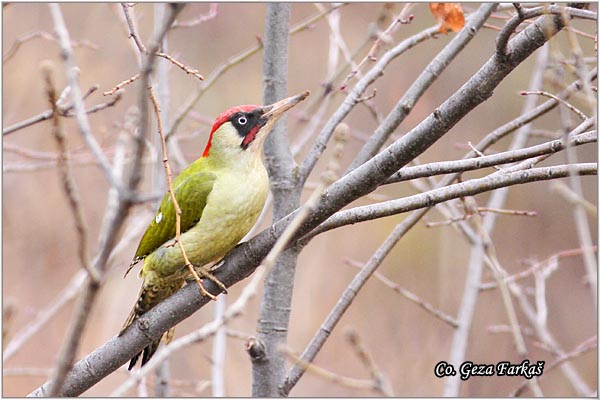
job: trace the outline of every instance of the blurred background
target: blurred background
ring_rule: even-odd
[[[49,120],[3,137],[3,252],[2,257],[3,349],[67,291],[79,270],[74,222],[55,165],[56,145],[50,133]],[[354,330],[398,396],[441,396],[445,380],[434,377],[434,365],[449,358],[453,329],[374,278],[367,283],[314,362],[340,375],[367,379],[369,374],[344,336],[348,329]],[[366,262],[405,214],[337,229],[317,237],[302,252],[298,262],[288,345],[297,352],[302,351],[358,270],[344,260]],[[398,243],[378,271],[444,312],[456,317],[462,296],[471,246],[452,226],[427,228],[423,220]],[[7,51],[25,35],[36,32],[54,33],[48,4],[3,4],[3,128],[49,109],[39,65],[44,59],[55,63],[55,81],[60,89],[66,84],[58,43],[41,34],[21,43],[16,53],[6,60]],[[501,265],[511,274],[527,269],[532,260],[542,261],[559,252],[580,247],[571,206],[549,181],[512,187],[505,208],[536,211],[537,217],[499,216],[493,238]],[[87,107],[109,100],[101,94],[138,72],[136,54],[127,33],[120,4],[60,4],[73,43],[83,92],[96,83],[100,88],[86,100]],[[182,22],[209,15],[203,23],[169,32],[167,53],[206,76],[234,56],[255,45],[264,32],[266,5],[258,3],[223,4],[190,3],[177,18]],[[112,259],[107,277],[86,328],[77,360],[117,334],[136,299],[141,282],[135,271],[122,279],[155,204],[136,205],[126,224],[125,239]],[[171,166],[176,171],[202,154],[213,119],[232,105],[262,103],[262,52],[258,52],[225,72],[203,96],[179,128],[175,136],[181,152]],[[559,267],[547,281],[548,328],[567,353],[597,333],[597,312],[587,284],[582,256],[560,258]],[[468,151],[467,142],[476,143],[488,133],[519,115],[526,98],[518,94],[529,86],[535,58],[535,53],[500,85],[491,99],[479,106],[420,158],[421,163],[461,158]],[[24,396],[47,380],[74,309],[71,300],[3,364],[3,396]],[[322,18],[290,37],[289,94],[311,90],[311,102],[320,98],[327,75],[330,47],[328,23]],[[464,83],[493,54],[497,30],[484,28],[435,82],[395,133],[395,139],[411,129]],[[87,151],[73,118],[62,118],[73,160],[73,171],[88,229],[90,257],[95,256],[109,185]],[[510,334],[493,332],[490,327],[508,324],[498,290],[481,291],[472,327],[467,358],[477,363],[520,362]],[[374,108],[385,116],[433,57],[454,37],[452,32],[424,42],[396,59],[375,84]],[[173,396],[210,396],[211,339],[174,354],[170,360]],[[340,32],[351,53],[367,41],[372,25],[383,15],[380,28],[386,29],[403,4],[353,3],[340,7]],[[132,83],[115,105],[89,116],[93,132],[111,160],[116,139],[137,100],[138,82]],[[249,396],[251,392],[251,364],[242,340],[228,337],[225,364],[225,389],[227,396]],[[353,133],[342,158],[344,170],[378,124],[367,107],[357,106],[346,120]],[[173,117],[202,83],[164,60],[158,60],[168,68],[170,99],[163,109]],[[307,372],[292,392],[291,396],[374,396],[377,392],[347,388]],[[507,396],[524,378],[476,377],[462,383],[461,396]],[[390,36],[391,46],[436,23],[425,3],[413,7],[414,21],[400,27]],[[540,384],[546,396],[573,396],[577,395],[558,367],[544,374]],[[597,388],[597,353],[595,349],[571,360],[588,387]],[[250,336],[255,333],[261,295],[260,291],[243,314],[227,326]],[[355,202],[359,205],[416,194],[417,190],[407,182],[378,189],[373,196]],[[301,141],[311,114],[305,113],[309,101],[289,113],[289,133],[292,144]],[[154,4],[139,4],[134,7],[141,38],[147,43],[154,25]],[[129,376],[124,366],[87,391],[84,396],[106,396]],[[212,320],[215,304],[208,305],[177,327],[176,339]],[[291,27],[320,12],[313,3],[296,3],[292,6]],[[552,362],[556,356],[539,346],[535,337],[527,336],[528,360]],[[534,123],[537,130],[561,132],[557,110]],[[584,197],[597,205],[597,177],[582,177]],[[141,189],[149,193],[161,178],[148,161]],[[597,146],[588,145],[578,150],[579,161],[597,161]],[[317,183],[331,153],[331,145],[309,179],[309,185]],[[570,57],[564,34],[552,41],[552,52]],[[578,36],[585,56],[596,58],[593,38]],[[574,27],[588,35],[597,35],[595,22],[575,20]],[[336,91],[319,128],[343,100],[344,93]],[[227,302],[235,301],[245,282],[230,289]],[[493,147],[492,151],[504,151],[510,143],[510,136]],[[590,216],[590,229],[597,244],[597,220]],[[444,219],[434,210],[425,218],[430,222]],[[589,106],[576,98],[573,103],[591,115]],[[562,152],[545,164],[565,163]],[[370,42],[354,60],[359,62],[372,46]],[[350,70],[346,68],[333,85],[338,87]],[[530,326],[521,312],[516,310],[525,331]],[[490,194],[477,195],[478,204],[484,205]],[[533,277],[521,281],[525,288],[533,288]],[[547,138],[533,137],[528,145],[545,142]],[[472,3],[463,7],[467,14],[479,6]],[[559,92],[555,83],[544,86],[552,93]],[[503,26],[503,19],[490,19],[489,24]],[[483,282],[491,281],[493,275],[486,269]],[[259,228],[270,226],[268,213]],[[295,158],[301,163],[308,145]],[[575,75],[569,74],[563,83],[570,83]],[[482,171],[464,177],[483,176]]]

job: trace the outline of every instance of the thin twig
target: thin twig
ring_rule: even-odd
[[[551,260],[579,256],[583,254],[583,250],[579,248],[562,251],[552,255],[547,259],[543,261],[534,263],[531,267],[525,270],[515,274],[508,276],[504,278],[505,282],[510,283],[524,278],[529,276],[535,272],[536,270],[544,268]],[[481,283],[480,290],[485,290],[492,289],[497,287],[497,282],[489,282],[485,283]],[[593,252],[597,252],[597,246],[594,246]]]
[[[554,95],[546,91],[538,90],[540,91],[521,91],[520,94],[523,95],[538,95],[548,97],[557,101],[561,103],[567,107],[575,113],[581,120],[585,121],[588,117],[581,111],[574,106],[569,102]]]
[[[391,23],[385,31],[377,33],[377,37],[368,53],[350,73],[349,73],[340,86],[343,90],[347,85],[350,80],[360,72],[360,70],[367,61],[375,62],[377,59],[376,55],[382,43],[389,43],[391,40],[391,35],[400,25],[412,23],[413,16],[408,14],[411,9],[414,5],[413,3],[407,3],[398,15],[393,19]]]
[[[181,21],[177,20],[172,24],[172,29],[182,28],[186,28],[195,27],[203,23],[215,18],[217,15],[217,11],[218,3],[210,3],[208,13],[186,21]]]
[[[114,94],[115,92],[132,83],[136,80],[141,76],[139,72],[133,76],[121,82],[116,85],[111,89],[108,91],[103,92],[103,95],[106,96]]]
[[[49,119],[53,117],[53,110],[49,109],[35,116],[5,128],[2,132],[3,136],[7,135],[16,131]],[[89,108],[90,109],[85,110],[85,114],[94,113],[115,105],[122,97],[122,93],[117,93],[117,96],[105,103],[98,104]],[[73,111],[73,105],[66,107],[58,107],[57,109],[60,115],[66,117],[75,117],[76,115]]]
[[[507,45],[511,35],[515,30],[524,20],[546,15],[554,15],[562,17],[563,23],[569,19],[564,17],[574,18],[573,17],[592,20],[597,20],[597,16],[596,13],[585,10],[559,5],[544,5],[540,7],[525,9],[521,9],[522,11],[509,20],[497,37],[496,42],[496,52],[499,57],[505,57],[507,54]]]
[[[279,350],[292,360],[296,366],[304,372],[309,372],[330,382],[346,387],[354,389],[359,389],[372,390],[381,393],[381,390],[376,382],[372,380],[359,379],[348,377],[334,373],[323,368],[319,367],[312,363],[306,361],[302,358],[297,356],[292,350],[285,345],[281,345]]]
[[[367,351],[355,330],[351,329],[346,332],[346,337],[348,341],[352,346],[361,362],[364,364],[370,375],[378,391],[385,396],[390,397],[394,397],[393,389],[387,377],[379,370],[372,357]]]
[[[462,216],[456,217],[451,218],[444,221],[432,222],[428,222],[424,225],[429,228],[433,227],[444,226],[452,224],[461,221],[465,221],[471,219],[472,216],[476,214],[485,214],[491,212],[498,214],[514,216],[528,216],[533,217],[537,216],[537,212],[533,211],[521,210],[517,210],[495,209],[484,207],[477,207],[476,213],[465,212]]]
[[[551,190],[555,192],[564,198],[568,202],[572,204],[579,204],[584,207],[587,212],[594,218],[597,218],[598,213],[597,206],[583,198],[578,195],[573,191],[565,184],[561,182],[554,182],[552,186],[551,185]]]
[[[11,59],[16,53],[22,44],[33,39],[38,38],[42,38],[54,42],[58,42],[57,38],[51,34],[47,32],[43,31],[36,31],[19,36],[11,46],[4,56],[2,62],[5,63]],[[76,47],[86,47],[92,50],[97,50],[99,47],[95,44],[87,40],[82,40],[80,41],[71,41],[71,46],[75,48]]]
[[[396,283],[390,280],[378,271],[375,271],[373,275],[376,278],[384,284],[410,301],[411,301],[430,313],[437,318],[453,327],[457,327],[458,323],[455,318],[436,308],[431,304],[423,300],[415,294],[405,289]],[[354,260],[347,259],[345,260],[347,264],[358,268],[362,268],[364,264]]]
[[[129,30],[129,37],[133,39],[137,47],[141,54],[148,54],[148,50],[144,45],[141,39],[135,24],[135,18],[130,14],[130,7],[128,7],[122,2],[122,7]],[[204,77],[196,69],[192,69],[188,67],[168,54],[161,52],[156,52],[155,55],[166,59],[181,69],[185,72],[194,76],[200,80],[204,80]],[[123,83],[128,84],[136,80],[139,74],[132,77],[116,86],[122,85]]]
[[[325,124],[302,163],[299,172],[299,178],[300,182],[305,182],[324,151],[336,127],[352,110],[356,105],[357,101],[371,84],[380,77],[387,66],[397,57],[418,44],[434,36],[437,31],[437,27],[430,27],[408,38],[384,54],[368,73],[355,84],[342,103]]]
[[[457,184],[431,190],[431,191],[402,198],[372,205],[360,206],[340,211],[334,214],[316,228],[301,239],[301,243],[305,244],[317,235],[342,226],[389,216],[431,206],[450,200],[466,196],[470,196],[500,188],[531,182],[564,178],[569,175],[569,168],[566,164],[548,167],[542,167],[521,171],[514,171],[501,175],[492,175],[482,178],[474,179]],[[597,175],[597,163],[580,163],[573,166],[578,175]]]
[[[160,57],[164,58],[172,63],[181,69],[187,74],[190,74],[202,81],[204,78],[196,69],[192,69],[188,67],[182,63],[166,53],[159,52],[155,54]]]
[[[330,312],[301,355],[300,359],[304,363],[310,363],[316,356],[335,327],[368,279],[379,266],[395,245],[418,221],[424,213],[413,213],[401,223],[395,227],[393,231],[371,257],[369,261],[365,264],[347,287],[343,294]],[[280,391],[282,395],[287,395],[303,375],[305,371],[301,364],[292,367]]]
[[[544,366],[544,375],[548,375],[548,372],[566,362],[570,360],[580,356],[588,352],[597,348],[597,336],[595,335],[584,341],[578,345],[571,351],[567,353],[564,353],[557,357],[556,359]],[[527,387],[529,382],[525,380],[512,392],[509,395],[509,397],[520,397],[524,389]]]
[[[141,40],[135,24],[135,20],[132,16],[130,12],[130,8],[125,3],[121,3],[122,9],[126,20],[129,27],[129,37],[133,39],[134,42],[138,48],[140,52],[144,54],[149,53]]]
[[[499,4],[489,3],[483,5],[469,17],[465,26],[427,65],[394,106],[383,121],[360,150],[351,163],[346,172],[350,172],[370,159],[380,150],[389,137],[411,112],[417,102],[427,90],[440,76],[444,71],[456,58],[477,34],[483,24]],[[432,35],[439,33],[439,28],[436,24]]]
[[[538,156],[547,156],[566,149],[567,143],[564,139],[555,139],[555,140],[538,145],[508,151],[476,158],[465,158],[461,160],[436,162],[415,166],[405,167],[390,177],[385,183],[388,184],[401,182],[426,177],[443,174],[455,174],[448,178],[457,177],[459,173],[490,167],[496,165],[500,165],[524,160],[528,160]],[[589,132],[570,136],[569,142],[574,146],[597,142],[597,132]],[[502,172],[512,172],[506,169]]]

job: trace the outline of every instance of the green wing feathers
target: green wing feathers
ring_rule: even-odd
[[[181,219],[181,233],[185,232],[195,225],[200,219],[206,204],[208,196],[212,190],[216,177],[212,172],[194,171],[195,162],[177,177],[173,184],[175,197],[182,212]],[[176,226],[175,207],[168,192],[164,197],[156,214],[143,236],[135,254],[134,263],[142,259],[154,251],[166,242],[175,238]]]

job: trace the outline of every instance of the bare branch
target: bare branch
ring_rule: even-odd
[[[410,3],[407,3],[399,14],[394,18],[392,22],[385,31],[377,33],[377,37],[368,53],[358,65],[354,67],[341,84],[342,91],[345,88],[350,80],[359,73],[361,68],[368,60],[373,62],[377,60],[376,54],[382,44],[390,41],[392,33],[402,24],[408,24],[412,22],[413,16],[408,14],[414,4]]]
[[[36,31],[19,36],[11,46],[4,56],[2,62],[5,63],[11,59],[16,53],[19,49],[22,44],[36,38],[42,38],[46,40],[54,42],[58,42],[57,38],[51,34],[47,32],[43,31]],[[85,47],[94,50],[99,49],[97,45],[87,40],[80,41],[71,41],[71,46],[75,48],[76,47]]]
[[[582,121],[589,118],[581,111],[567,101],[556,96],[548,92],[539,90],[541,91],[522,91],[521,94],[524,95],[539,95],[551,98],[565,105],[576,114]]]
[[[373,390],[381,393],[381,390],[375,381],[371,380],[359,379],[343,376],[324,369],[304,360],[296,355],[293,351],[286,346],[281,346],[279,350],[293,361],[295,366],[305,372],[307,371],[328,381],[353,389],[360,389]]]
[[[430,313],[437,318],[453,327],[457,327],[458,324],[455,318],[436,308],[431,304],[423,300],[415,294],[392,281],[376,270],[373,275],[376,278],[384,284],[408,300],[411,301]],[[353,260],[346,260],[348,264],[359,268],[363,268],[363,264]]]
[[[355,330],[351,329],[346,332],[346,338],[353,348],[361,362],[364,364],[377,388],[376,390],[388,397],[394,397],[393,390],[389,381],[376,365],[371,355],[367,351]]]
[[[474,198],[469,196],[464,198],[465,210],[473,215],[472,221],[474,222],[475,228],[479,236],[477,246],[480,246],[489,261],[488,263],[499,286],[501,296],[511,328],[515,344],[518,353],[522,358],[527,354],[527,350],[517,317],[513,302],[507,285],[504,280],[505,271],[502,267],[498,259],[495,247],[487,231],[484,226],[482,218],[477,212],[477,204]]]
[[[513,275],[508,276],[504,278],[505,282],[510,283],[524,278],[529,276],[533,274],[536,270],[545,268],[551,261],[555,260],[559,260],[563,258],[579,256],[583,254],[583,250],[580,248],[575,249],[565,250],[553,255],[547,259],[543,261],[534,263],[531,267],[525,270],[520,272]],[[487,290],[492,289],[497,287],[497,282],[490,282],[486,283],[482,283],[479,290]],[[594,251],[597,252],[597,246],[594,246]]]
[[[544,5],[544,6],[532,8],[521,8],[519,12],[508,22],[499,34],[496,41],[497,49],[497,53],[499,57],[503,57],[507,55],[507,46],[510,36],[515,30],[524,20],[534,18],[543,15],[555,15],[560,17],[573,18],[575,17],[584,19],[597,20],[597,16],[595,13],[570,7],[566,7],[561,5]],[[566,19],[565,19],[560,22],[565,23]]]
[[[164,58],[172,63],[181,69],[187,74],[190,74],[194,76],[200,80],[204,80],[204,77],[200,74],[199,73],[197,69],[192,69],[188,67],[182,63],[166,53],[159,52],[155,54],[160,57]]]
[[[344,225],[352,224],[397,214],[425,207],[429,207],[442,202],[466,196],[470,196],[504,187],[538,181],[562,178],[568,176],[568,166],[562,165],[542,168],[533,168],[528,170],[511,172],[500,175],[491,175],[487,177],[471,180],[400,199],[365,206],[357,207],[337,212],[309,234],[302,238],[303,244],[317,235]],[[577,175],[597,175],[597,165],[593,163],[582,163],[574,166]]]
[[[138,79],[141,76],[139,72],[133,76],[119,83],[110,90],[108,91],[103,92],[104,97],[105,96],[111,95],[113,94],[124,87],[132,83]]]
[[[134,41],[141,54],[148,53],[148,51],[141,40],[135,24],[135,21],[130,12],[130,8],[126,3],[121,3],[122,9],[127,23],[129,28],[129,37]]]
[[[171,29],[184,28],[188,28],[197,26],[212,19],[216,18],[217,14],[218,3],[210,3],[208,13],[197,17],[187,21],[182,21],[176,20],[173,24]]]
[[[287,228],[262,263],[267,271],[257,325],[257,340],[263,344],[266,357],[260,361],[251,355],[252,367],[252,395],[256,397],[272,397],[277,395],[278,386],[285,376],[285,358],[276,349],[287,340],[292,294],[298,251],[293,248],[284,253],[290,238],[296,231],[308,213],[300,212],[295,220]],[[288,78],[288,57],[291,5],[283,3],[269,3],[267,7],[265,21],[263,71],[263,103],[270,104],[287,96]],[[287,117],[283,116],[266,139],[264,146],[265,161],[270,180],[270,185],[273,196],[273,219],[276,220],[290,213],[300,205],[300,187],[294,189],[294,162],[290,149],[287,131]]]
[[[368,279],[379,266],[395,245],[418,221],[422,215],[412,214],[401,223],[395,227],[393,231],[376,251],[371,258],[361,269],[348,286],[317,332],[313,337],[301,355],[300,360],[304,363],[310,363],[316,356],[341,318],[344,314]],[[305,370],[300,363],[292,367],[280,391],[281,395],[287,395],[303,375]]]
[[[558,139],[553,141],[538,145],[520,149],[512,150],[491,155],[454,161],[447,161],[437,162],[404,168],[390,177],[385,183],[387,184],[396,183],[419,178],[450,173],[458,173],[475,170],[492,166],[510,163],[525,160],[541,155],[550,155],[562,150],[566,149],[567,143],[562,139]],[[597,142],[597,134],[595,131],[581,134],[570,139],[569,142],[574,146]]]
[[[567,361],[580,356],[588,352],[597,348],[597,337],[596,335],[587,339],[578,345],[570,352],[562,354],[550,363],[547,365],[545,365],[544,372],[546,374],[551,370],[559,366]],[[528,384],[528,381],[523,381],[510,395],[510,397],[519,397]]]
[[[53,110],[49,109],[37,115],[3,129],[2,134],[4,136],[19,130],[49,119],[53,117]],[[121,93],[117,93],[117,96],[107,102],[96,105],[84,111],[87,114],[94,113],[115,105],[122,97]],[[58,114],[65,117],[74,117],[75,115],[72,110],[73,106],[71,105],[67,107],[57,107]]]

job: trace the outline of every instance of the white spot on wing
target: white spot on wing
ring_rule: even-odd
[[[163,215],[161,211],[160,213],[156,215],[155,220],[155,221],[157,224],[161,222]]]

